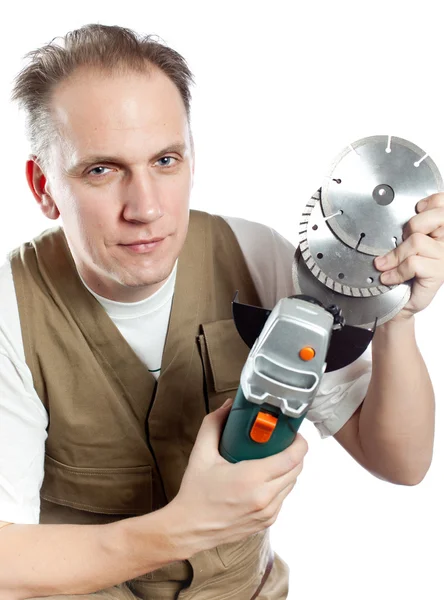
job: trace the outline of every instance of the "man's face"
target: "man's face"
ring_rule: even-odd
[[[93,71],[81,70],[56,89],[52,100],[53,116],[61,138],[53,141],[48,164],[46,190],[61,216],[65,233],[79,272],[87,284],[97,293],[113,300],[130,302],[144,299],[156,291],[170,274],[184,242],[188,224],[189,198],[192,185],[193,161],[191,137],[184,104],[176,86],[162,73],[153,67],[148,74],[133,73],[105,76]]]

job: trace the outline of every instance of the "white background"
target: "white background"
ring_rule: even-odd
[[[443,172],[444,168],[443,121],[443,34],[438,1],[340,1],[209,2],[186,1],[96,2],[45,2],[10,4],[0,38],[0,129],[1,133],[0,256],[52,224],[40,215],[25,182],[24,165],[28,150],[21,119],[9,99],[13,78],[23,65],[23,54],[85,23],[117,24],[158,35],[186,57],[197,81],[193,93],[192,121],[197,157],[196,177],[191,206],[212,212],[244,217],[271,225],[295,244],[299,214],[309,195],[318,188],[333,157],[350,143],[368,135],[389,134],[408,139],[428,152]],[[311,446],[303,473],[272,531],[273,546],[291,566],[290,598],[308,600],[330,597],[343,600],[443,598],[442,565],[444,448],[444,386],[442,350],[444,296],[441,292],[429,308],[417,317],[417,337],[435,386],[437,401],[436,447],[433,465],[424,481],[417,487],[399,487],[380,481],[363,470],[331,439],[322,441],[311,424],[303,423],[302,431]]]

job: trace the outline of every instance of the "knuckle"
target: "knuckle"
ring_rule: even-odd
[[[297,438],[301,451],[304,457],[307,453],[309,448],[308,444],[306,440],[302,435],[298,434]]]
[[[408,269],[412,271],[416,271],[419,265],[419,257],[416,255],[412,255],[407,258],[405,262]]]
[[[267,523],[274,518],[276,512],[274,508],[270,507],[268,507],[268,508],[261,512],[261,520],[267,522]]]
[[[264,513],[269,505],[269,500],[268,495],[261,491],[256,493],[255,493],[252,499],[252,507],[254,512]]]
[[[303,469],[304,463],[304,462],[302,459],[301,462],[294,468],[293,473],[295,479],[295,483],[297,478],[301,473]]]
[[[411,236],[411,243],[413,250],[417,251],[421,249],[423,245],[423,234],[422,234],[418,232],[414,232]]]
[[[444,193],[440,192],[442,193],[436,193],[431,195],[428,200],[427,207],[428,208],[443,207],[444,205]]]
[[[298,434],[295,441],[292,446],[290,458],[293,465],[294,466],[301,462],[308,451],[308,444],[306,440],[299,434]]]
[[[277,512],[276,511],[266,522],[265,524],[267,528],[268,527],[272,526],[276,521],[279,513]]]

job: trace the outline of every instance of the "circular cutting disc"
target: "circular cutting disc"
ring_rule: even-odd
[[[330,229],[320,207],[320,201],[322,192],[320,189],[307,203],[300,226],[299,246],[305,263],[312,273],[320,282],[334,291],[348,296],[363,297],[375,296],[388,292],[392,287],[381,284],[380,279],[381,272],[374,267],[374,256],[360,252],[343,243]]]
[[[371,330],[376,325],[381,325],[389,320],[399,312],[407,302],[410,296],[410,285],[404,284],[396,286],[385,293],[377,296],[359,297],[346,296],[334,291],[319,281],[312,273],[305,263],[298,248],[296,252],[293,267],[293,280],[296,293],[306,294],[318,300],[325,306],[336,304],[342,311],[346,324]]]
[[[322,186],[321,206],[324,217],[328,217],[328,224],[341,241],[360,252],[375,256],[386,253],[402,241],[402,228],[415,213],[415,207],[418,201],[432,194],[442,190],[443,184],[438,168],[429,156],[417,146],[410,142],[401,138],[388,136],[374,136],[361,139],[348,147],[338,156]]]

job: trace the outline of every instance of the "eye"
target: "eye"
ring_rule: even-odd
[[[174,162],[177,162],[177,159],[171,156],[165,156],[161,158],[156,162],[161,165],[160,166],[164,167],[168,167],[173,166]]]
[[[88,174],[90,174],[98,176],[104,175],[104,173],[106,170],[110,171],[111,169],[107,167],[103,166],[98,166],[88,171]]]

